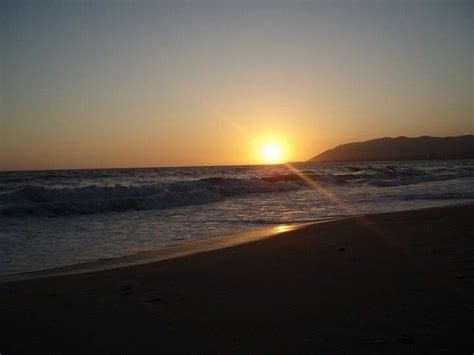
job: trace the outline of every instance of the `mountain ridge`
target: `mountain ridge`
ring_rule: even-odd
[[[345,161],[384,161],[407,160],[430,160],[453,159],[474,159],[474,135],[463,135],[452,137],[436,137],[426,136],[412,137],[400,136],[395,138],[389,137],[378,138],[360,142],[354,142],[343,144],[327,150],[309,159],[310,162]]]

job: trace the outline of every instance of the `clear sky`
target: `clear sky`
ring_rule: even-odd
[[[257,1],[177,1],[3,1],[1,5],[1,76],[0,169],[32,169],[237,164],[259,163],[258,150],[262,141],[276,141],[283,146],[285,160],[305,160],[334,145],[386,136],[445,136],[473,134],[473,1],[467,1]]]

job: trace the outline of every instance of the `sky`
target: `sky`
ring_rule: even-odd
[[[5,1],[1,2],[0,170],[251,164],[263,162],[259,149],[268,141],[281,145],[285,161],[302,161],[339,144],[387,136],[453,136],[473,133],[473,51],[473,1],[337,1],[231,1],[109,1]]]

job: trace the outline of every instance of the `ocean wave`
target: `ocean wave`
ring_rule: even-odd
[[[155,184],[131,186],[116,185],[112,186],[98,186],[94,185],[74,188],[53,188],[41,186],[29,185],[11,193],[2,196],[2,200],[8,200],[12,205],[4,208],[0,211],[5,215],[54,215],[89,214],[113,211],[142,210],[159,209],[216,202],[230,196],[255,193],[273,193],[290,191],[300,188],[295,184],[279,182],[272,183],[256,178],[242,179],[217,177],[190,181],[183,181],[165,184]]]
[[[37,172],[6,174],[0,180],[0,214],[17,216],[26,215],[43,215],[50,216],[80,214],[90,214],[115,211],[162,209],[215,202],[234,196],[262,193],[278,193],[314,187],[312,182],[330,189],[353,188],[388,189],[393,187],[469,178],[474,178],[474,167],[470,164],[438,166],[420,164],[416,166],[409,164],[378,164],[364,163],[360,164],[314,166],[304,167],[298,174],[284,168],[252,168],[247,167],[178,169],[152,169],[96,171],[83,171],[36,173]],[[65,182],[62,179],[70,175],[76,177]],[[9,183],[4,182],[16,177],[20,180]],[[54,181],[57,176],[60,181]]]
[[[416,168],[391,166],[381,167],[352,167],[350,166],[337,172],[319,173],[308,171],[296,174],[284,174],[262,177],[262,180],[269,182],[294,182],[301,183],[307,181],[313,181],[317,183],[335,185],[356,185],[364,184],[374,186],[386,187],[418,184],[426,182],[430,182],[474,177],[474,171],[467,169],[452,170],[446,169],[439,173],[435,173]]]

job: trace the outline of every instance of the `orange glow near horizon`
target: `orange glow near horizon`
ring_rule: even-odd
[[[5,48],[2,54],[2,70],[7,74],[1,77],[0,170],[30,170],[274,164],[307,160],[338,145],[383,137],[456,136],[473,134],[472,81],[472,36],[472,1],[377,1],[377,6],[363,7],[360,1],[138,1],[136,7],[127,1],[7,1],[4,7]],[[271,143],[280,148],[263,148]]]
[[[256,163],[263,164],[281,164],[291,158],[293,148],[291,143],[286,136],[274,132],[270,132],[253,139],[253,155]]]

